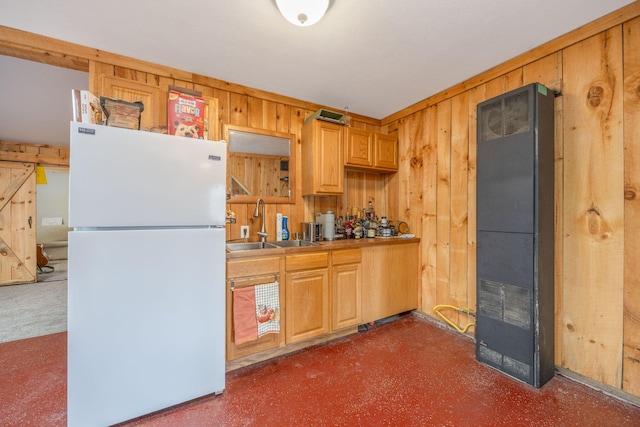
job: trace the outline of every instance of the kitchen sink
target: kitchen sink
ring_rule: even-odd
[[[271,244],[272,243],[260,242],[245,242],[241,243],[230,243],[226,244],[227,250],[232,251],[254,250],[263,249],[277,249],[278,247]]]
[[[279,241],[269,242],[269,244],[271,244],[281,248],[296,247],[319,246],[319,243],[312,242],[303,240],[287,240],[285,241]]]

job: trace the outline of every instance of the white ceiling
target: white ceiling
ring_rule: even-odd
[[[352,112],[375,118],[383,118],[632,2],[626,0],[333,0],[324,19],[312,27],[297,27],[282,19],[273,0],[193,0],[186,2],[171,0],[112,0],[108,2],[80,0],[0,0],[0,25],[47,36],[323,105],[339,111],[347,105]],[[7,58],[0,58],[0,91],[7,100],[5,89],[18,90],[27,103],[20,114],[30,114],[30,127],[53,114],[69,110],[63,120],[67,129],[71,107],[49,109],[32,118],[32,111],[49,96],[40,85],[59,77],[76,88],[86,87],[87,74],[45,67],[45,77],[37,79],[33,92],[35,68],[23,73],[6,65]],[[5,126],[10,119],[3,117],[0,122],[0,139],[34,142],[18,136],[9,139]],[[40,143],[65,145],[64,136],[47,139],[45,134]],[[70,87],[64,87],[64,100],[70,105]]]

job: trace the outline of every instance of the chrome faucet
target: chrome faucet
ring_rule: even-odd
[[[267,239],[268,233],[266,232],[265,223],[265,205],[264,201],[260,198],[258,198],[255,209],[253,215],[253,216],[257,218],[259,216],[261,217],[261,231],[257,233],[260,237],[261,242],[266,242],[266,237]],[[260,203],[262,203],[262,205],[261,214],[259,215],[259,211],[258,211]]]

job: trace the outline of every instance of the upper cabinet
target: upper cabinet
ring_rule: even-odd
[[[355,128],[347,127],[344,129],[345,141],[345,147],[344,151],[345,159],[345,166],[361,167],[372,168],[374,163],[373,134],[365,130]]]
[[[302,176],[302,195],[338,195],[344,192],[343,134],[343,126],[329,122],[317,120],[313,120],[304,124],[302,131],[302,160],[301,164]]]
[[[364,170],[372,172],[396,172],[398,165],[397,156],[398,148],[397,139],[392,136],[370,132],[365,130],[349,127],[344,128],[345,142],[344,150],[345,160],[345,168],[352,169]]]
[[[374,134],[374,168],[381,171],[397,172],[398,167],[398,142],[396,137],[382,134]]]
[[[338,195],[344,192],[344,169],[362,170],[366,172],[381,173],[396,172],[398,167],[398,146],[397,139],[392,136],[370,132],[366,130],[344,126],[320,120],[313,120],[308,122],[303,126],[302,137],[302,183],[303,195]]]

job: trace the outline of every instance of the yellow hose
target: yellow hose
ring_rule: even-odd
[[[450,320],[444,314],[440,313],[439,309],[444,308],[451,308],[470,315],[475,317],[475,313],[471,312],[469,308],[461,308],[451,305],[440,304],[442,305],[436,305],[433,309],[435,313],[439,316],[447,323],[461,333],[465,333],[470,327],[475,326],[475,322],[468,323],[464,328],[461,328]]]

